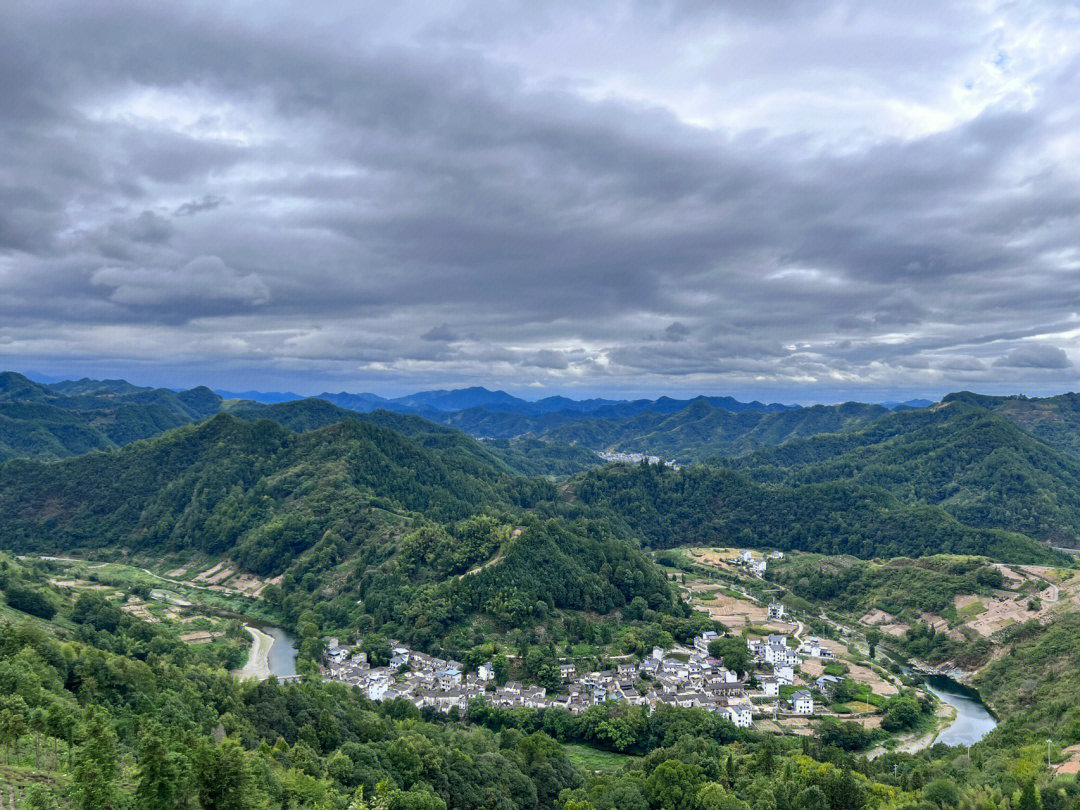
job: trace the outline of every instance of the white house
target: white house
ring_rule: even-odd
[[[736,727],[743,728],[750,728],[752,725],[752,712],[750,704],[744,701],[729,704],[724,710],[728,718]]]
[[[568,681],[572,679],[576,672],[576,668],[574,664],[570,663],[562,663],[560,666],[560,676],[562,681]]]
[[[377,701],[383,700],[390,685],[390,678],[375,678],[369,682],[367,690],[367,696],[370,700]]]
[[[455,668],[448,668],[441,671],[438,675],[438,683],[440,688],[444,691],[448,691],[453,689],[461,684],[462,674],[460,670]]]
[[[763,678],[760,683],[765,697],[779,697],[779,681],[773,678]]]
[[[773,677],[782,684],[791,685],[794,679],[794,668],[789,664],[782,664],[773,667]]]
[[[694,648],[703,653],[707,653],[709,643],[717,638],[717,633],[713,631],[705,631],[702,635],[694,639]]]
[[[800,690],[793,695],[792,702],[792,706],[795,713],[801,715],[812,715],[814,712],[814,701],[812,696],[807,690]]]
[[[495,679],[495,672],[491,663],[485,663],[480,665],[477,672],[479,680],[486,683]]]
[[[768,616],[770,620],[783,620],[786,616],[786,611],[784,605],[778,602],[769,603],[768,610]]]

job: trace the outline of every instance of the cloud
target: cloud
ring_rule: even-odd
[[[664,339],[673,342],[679,342],[684,340],[690,335],[690,329],[680,322],[676,321],[669,324],[663,331]]]
[[[110,229],[114,234],[131,240],[135,242],[158,244],[168,241],[174,233],[172,224],[152,211],[146,210],[133,219],[113,223]]]
[[[137,308],[179,308],[193,318],[201,306],[209,304],[214,310],[221,302],[232,305],[257,306],[269,303],[270,293],[266,284],[254,273],[242,274],[227,265],[217,256],[200,256],[175,269],[124,267],[101,268],[91,276],[91,284],[109,289],[109,300],[122,306]]]
[[[459,339],[458,335],[446,324],[442,324],[431,328],[421,335],[422,340],[434,342],[451,342]]]
[[[1064,350],[1055,346],[1044,344],[1021,345],[993,362],[995,366],[1010,368],[1049,369],[1057,370],[1071,368],[1072,364]]]
[[[216,209],[223,203],[223,199],[211,194],[207,194],[199,199],[190,200],[177,207],[173,213],[174,217],[184,217],[193,216],[196,214]]]
[[[531,356],[526,363],[526,365],[547,369],[556,370],[563,370],[569,368],[569,362],[565,353],[558,351],[548,349],[544,349]]]
[[[1080,303],[1079,199],[1080,22],[1061,9],[935,7],[917,27],[900,8],[827,2],[750,4],[514,4],[479,16],[470,2],[390,4],[360,15],[317,0],[303,14],[272,5],[258,10],[227,0],[194,14],[174,4],[60,2],[18,5],[0,18],[0,71],[21,77],[0,87],[0,316],[11,363],[30,356],[46,372],[78,357],[120,365],[140,340],[149,347],[167,330],[167,351],[198,357],[207,373],[322,375],[311,391],[347,383],[417,387],[470,383],[513,388],[527,367],[530,381],[607,390],[732,392],[797,400],[824,391],[912,390],[1043,384],[1073,346]]]

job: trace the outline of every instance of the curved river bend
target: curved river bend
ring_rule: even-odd
[[[954,708],[957,713],[955,720],[940,732],[934,741],[950,745],[972,745],[980,740],[996,727],[997,722],[975,691],[949,678],[938,675],[925,675],[925,684],[928,690],[941,700]]]
[[[264,681],[272,675],[281,678],[296,676],[296,652],[293,638],[283,629],[279,627],[249,623],[245,624],[245,628],[252,638],[252,642],[245,666],[234,673],[242,678],[253,678]]]

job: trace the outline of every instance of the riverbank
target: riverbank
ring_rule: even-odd
[[[242,679],[253,678],[261,681],[269,678],[271,673],[269,663],[270,651],[274,644],[274,638],[260,629],[246,624],[244,628],[252,637],[252,643],[246,664],[243,668],[236,670],[233,674]]]
[[[866,754],[868,759],[873,759],[886,753],[906,753],[913,754],[928,748],[935,743],[942,734],[948,730],[950,726],[956,722],[958,715],[957,709],[948,702],[940,701],[935,713],[933,730],[926,732],[917,732],[898,736],[895,743],[891,748],[883,745],[879,745]]]

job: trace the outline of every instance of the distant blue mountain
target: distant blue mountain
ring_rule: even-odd
[[[361,412],[383,409],[401,413],[420,415],[439,420],[440,415],[480,408],[493,413],[506,413],[532,417],[542,417],[550,414],[579,415],[597,418],[613,418],[628,417],[647,412],[666,414],[676,413],[697,402],[706,402],[714,407],[734,413],[751,411],[769,413],[793,409],[797,407],[777,403],[741,402],[729,396],[697,397],[690,399],[677,399],[665,396],[655,399],[620,400],[600,398],[577,400],[563,396],[551,396],[533,402],[499,390],[494,391],[478,386],[469,388],[428,390],[393,398],[387,398],[372,393],[324,392],[316,396],[340,407]],[[217,391],[223,398],[246,399],[268,404],[274,404],[303,398],[293,393],[247,391],[243,392]]]
[[[446,412],[463,410],[474,407],[483,407],[492,410],[505,410],[534,404],[502,391],[491,391],[482,387],[472,387],[461,389],[424,391],[394,399],[393,404],[420,411],[427,409]]]

